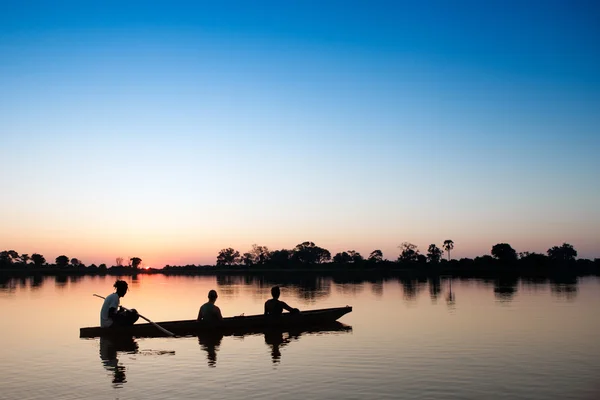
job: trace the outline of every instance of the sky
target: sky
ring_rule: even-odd
[[[90,263],[114,265],[116,257],[141,257],[145,266],[214,264],[218,250],[231,246],[243,253],[256,243],[275,251],[309,240],[334,253],[354,249],[365,256],[379,248],[387,259],[396,259],[401,242],[415,243],[424,254],[429,244],[454,240],[453,258],[487,255],[495,243],[510,243],[515,250],[541,252],[567,241],[585,258],[600,257],[600,23],[600,4],[594,1],[287,1],[156,2],[2,1],[0,9],[0,249],[43,254],[50,263],[61,254]]]

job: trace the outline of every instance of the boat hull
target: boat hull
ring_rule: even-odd
[[[298,313],[285,313],[277,317],[261,315],[231,317],[225,318],[218,323],[208,323],[204,321],[191,320],[156,322],[162,327],[178,336],[189,336],[209,332],[218,332],[224,335],[255,333],[271,329],[305,329],[316,326],[332,323],[353,310],[351,306],[345,307],[306,311]],[[111,327],[107,328],[97,327],[88,327],[80,328],[80,338],[89,338],[109,336],[153,337],[168,336],[152,324],[145,323],[124,327]]]

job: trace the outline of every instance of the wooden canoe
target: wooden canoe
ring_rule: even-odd
[[[187,336],[207,332],[219,332],[225,335],[231,335],[251,333],[271,329],[304,329],[334,322],[352,310],[351,306],[345,307],[313,310],[296,313],[285,313],[276,317],[263,315],[239,316],[225,318],[218,323],[208,323],[204,321],[188,320],[157,322],[163,328],[179,336]],[[107,328],[97,327],[88,327],[80,328],[80,338],[91,338],[105,336],[157,337],[167,336],[155,326],[149,323],[143,323],[125,327],[111,327]]]

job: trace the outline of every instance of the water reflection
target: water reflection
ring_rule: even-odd
[[[502,277],[494,280],[494,293],[496,300],[502,303],[509,302],[514,298],[514,296],[517,292],[517,288],[519,281],[518,277]]]
[[[118,354],[165,355],[175,355],[175,351],[155,350],[140,350],[137,342],[133,337],[121,336],[113,337],[100,337],[100,357],[103,367],[108,371],[112,377],[112,386],[115,388],[121,388],[126,381],[126,372],[127,368],[119,361]]]
[[[550,289],[552,294],[558,298],[559,298],[571,301],[574,300],[577,295],[578,289],[578,281],[577,277],[562,276],[550,279]]]
[[[119,363],[119,359],[117,357],[118,353],[133,354],[137,353],[139,349],[137,342],[131,337],[110,338],[104,337],[100,337],[100,356],[103,365],[106,370],[111,372],[113,377],[112,380],[113,387],[121,387],[126,381],[125,366]]]
[[[254,288],[257,297],[262,297],[269,295],[271,286],[281,286],[284,291],[287,289],[293,292],[295,296],[308,302],[315,302],[320,299],[327,297],[331,294],[331,279],[327,277],[302,274],[293,275],[293,274],[270,273],[261,276],[253,275],[218,275],[216,279],[219,291],[223,295],[235,296],[241,286],[249,286]]]
[[[207,359],[209,367],[215,367],[217,360],[217,351],[218,351],[224,336],[222,333],[216,332],[209,332],[198,336],[198,341],[201,349],[207,352]]]
[[[247,336],[260,334],[264,336],[265,343],[269,346],[272,361],[275,365],[281,361],[281,349],[293,342],[297,341],[303,336],[318,334],[340,334],[352,332],[352,327],[339,322],[326,324],[308,329],[271,329],[260,332],[251,331],[224,334],[221,332],[209,332],[198,335],[198,340],[201,350],[206,352],[208,366],[212,368],[216,367],[217,363],[217,353],[219,350],[224,336],[234,336],[240,338]]]

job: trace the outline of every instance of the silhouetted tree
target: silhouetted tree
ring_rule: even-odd
[[[232,248],[226,248],[228,249],[223,249],[219,251],[217,258],[217,265],[221,266],[228,265],[235,265],[240,263],[240,253]]]
[[[531,266],[542,266],[546,264],[548,260],[548,258],[546,255],[533,252],[523,252],[519,254],[520,262],[526,265]]]
[[[406,262],[417,261],[418,259],[419,252],[416,245],[408,242],[404,242],[398,247],[402,250],[398,258],[398,262]]]
[[[439,263],[443,253],[441,249],[439,248],[434,244],[430,244],[428,248],[427,258],[430,263]]]
[[[60,255],[62,256],[58,256],[55,260],[56,265],[59,267],[65,267],[69,264],[70,258],[64,255]]]
[[[332,260],[335,263],[343,264],[345,263],[349,263],[352,261],[352,257],[346,252],[345,251],[343,252],[336,253]]]
[[[491,250],[492,256],[502,262],[515,262],[518,258],[517,253],[509,244],[505,243],[500,243],[493,246]]]
[[[99,265],[98,268],[101,272],[105,272],[107,269],[107,268],[106,264],[103,263]]]
[[[331,255],[329,251],[316,245],[312,242],[307,241],[297,245],[294,250],[293,258],[301,263],[308,264],[320,263],[331,260]]]
[[[254,265],[254,256],[252,253],[248,252],[247,252],[243,254],[241,258],[241,262],[248,267]]]
[[[14,250],[6,250],[8,251],[4,251],[0,252],[0,264],[2,264],[6,266],[9,266],[13,264],[19,260],[19,254]]]
[[[348,253],[349,254],[351,258],[351,262],[358,263],[359,263],[365,260],[364,259],[360,253],[355,251],[356,250],[349,250]]]
[[[368,261],[377,263],[383,261],[383,254],[381,250],[378,249],[371,252],[368,258]]]
[[[138,268],[142,261],[142,259],[138,257],[133,257],[131,258],[130,259],[131,265],[133,269],[138,269]]]
[[[271,264],[276,265],[286,265],[290,260],[292,258],[293,252],[292,250],[284,249],[280,249],[282,250],[277,250],[270,252],[269,257],[270,255],[269,260]]]
[[[25,267],[30,259],[30,256],[27,254],[21,254],[20,258],[21,262]]]
[[[575,260],[577,256],[577,252],[572,245],[567,243],[563,243],[560,247],[555,246],[547,250],[547,253],[550,260],[558,262],[566,262]]]
[[[451,257],[451,249],[452,251],[454,247],[454,243],[453,241],[448,239],[444,241],[443,246],[444,250],[447,252],[448,256],[448,261],[450,261]]]
[[[253,258],[252,259],[255,264],[264,264],[269,261],[270,257],[270,253],[269,249],[265,246],[260,246],[256,244],[253,244],[249,254],[251,254]]]
[[[36,267],[40,267],[44,265],[46,262],[46,260],[43,255],[37,253],[33,253],[35,254],[32,254],[31,259],[35,265]]]
[[[72,258],[70,262],[72,263],[70,264],[76,267],[78,267],[81,263],[79,262],[81,261],[76,258]]]

